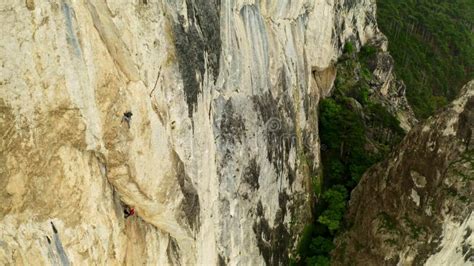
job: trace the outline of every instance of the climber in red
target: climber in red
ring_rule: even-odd
[[[124,217],[127,218],[130,216],[133,216],[135,213],[135,211],[133,207],[128,207],[128,206],[124,208]]]

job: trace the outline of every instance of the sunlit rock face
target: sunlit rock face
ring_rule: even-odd
[[[336,239],[337,247],[333,254],[333,264],[338,265],[472,265],[474,261],[474,214],[474,80],[462,89],[461,96],[442,111],[412,129],[398,147],[387,160],[369,169],[351,195],[347,217],[348,229]]]
[[[235,264],[286,264],[298,234],[311,215],[311,178],[319,170],[319,147],[317,127],[317,105],[320,95],[328,93],[334,79],[333,67],[346,41],[351,40],[358,46],[381,36],[376,27],[374,1],[305,0],[134,0],[26,0],[0,2],[0,88],[0,201],[0,264],[148,264],[155,265],[178,264],[192,265]],[[136,215],[124,220],[123,208],[125,204],[135,207]],[[122,116],[127,110],[133,113],[130,122]]]

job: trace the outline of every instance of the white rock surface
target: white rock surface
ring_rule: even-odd
[[[473,259],[471,252],[467,253],[474,245],[474,236],[472,233],[472,228],[474,228],[474,218],[472,212],[463,222],[459,222],[448,219],[447,218],[443,225],[443,238],[439,252],[430,257],[426,262],[426,265],[472,265]]]
[[[297,234],[310,216],[310,178],[319,168],[319,151],[316,111],[320,90],[312,77],[312,69],[325,69],[335,63],[345,41],[352,38],[358,46],[379,34],[375,24],[375,1],[313,0],[296,1],[284,0],[223,0],[219,1],[111,0],[0,1],[0,132],[2,136],[0,148],[0,264],[28,265],[33,264],[148,264],[152,265],[185,264],[211,265],[220,262],[236,265],[286,263]],[[135,207],[138,215],[124,220],[120,201]],[[130,128],[121,120],[125,111],[133,112]],[[53,232],[50,221],[56,226],[58,233]]]

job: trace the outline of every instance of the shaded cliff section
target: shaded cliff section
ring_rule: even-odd
[[[351,42],[346,43],[343,54],[339,59],[333,71],[313,72],[318,84],[324,84],[330,72],[337,73],[332,81],[334,85],[320,102],[318,115],[321,150],[322,172],[313,181],[314,188],[317,198],[313,223],[307,226],[304,231],[298,247],[298,254],[295,258],[296,262],[301,263],[324,265],[328,263],[335,236],[339,235],[344,229],[343,220],[345,212],[345,206],[349,199],[349,192],[353,190],[366,170],[375,164],[383,160],[401,141],[409,128],[413,127],[416,121],[406,100],[404,86],[396,78],[392,72],[393,66],[393,58],[383,49],[387,41],[383,35],[371,40],[357,51],[355,43]]]
[[[470,263],[474,260],[473,253],[473,239],[471,235],[473,224],[472,214],[474,207],[474,136],[474,82],[470,81],[463,89],[460,97],[444,110],[411,130],[395,151],[390,154],[388,159],[368,170],[352,193],[348,208],[347,219],[348,229],[336,239],[336,249],[332,252],[333,265],[395,265],[399,263],[411,265],[420,265],[425,263],[461,265]]]
[[[198,96],[201,91],[202,82],[205,74],[209,74],[213,76],[214,81],[217,79],[219,71],[219,65],[221,50],[220,25],[220,0],[198,0],[196,1],[186,0],[187,11],[187,19],[183,16],[179,16],[177,22],[173,25],[174,39],[174,43],[176,51],[177,61],[183,82],[186,100],[188,107],[189,117],[192,118],[195,107],[198,101]]]

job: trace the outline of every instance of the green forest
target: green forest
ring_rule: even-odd
[[[296,265],[330,265],[330,254],[334,246],[333,240],[342,231],[348,228],[344,218],[350,193],[366,170],[374,164],[384,159],[389,152],[399,143],[405,134],[399,125],[399,121],[382,105],[373,96],[370,86],[372,77],[371,60],[375,60],[376,48],[370,46],[362,47],[358,53],[353,43],[347,43],[344,49],[344,53],[337,64],[337,75],[333,97],[321,100],[319,108],[319,124],[322,160],[322,175],[314,178],[313,183],[318,200],[315,206],[313,223],[306,227],[297,248],[296,255],[291,264]],[[419,119],[425,119],[452,100],[467,81],[473,78],[474,60],[474,24],[474,0],[453,0],[449,1],[425,0],[377,0],[379,26],[389,39],[389,51],[394,58],[397,77],[405,82],[408,101]]]
[[[319,126],[322,149],[322,176],[314,179],[313,186],[318,197],[314,212],[315,221],[306,227],[297,250],[298,258],[293,261],[294,265],[330,265],[330,252],[334,247],[333,240],[336,235],[347,226],[344,222],[344,216],[350,191],[355,187],[363,174],[369,167],[384,158],[396,144],[400,142],[405,134],[398,121],[377,99],[373,90],[369,85],[373,79],[371,66],[376,59],[377,48],[369,46],[362,47],[361,51],[357,52],[353,44],[349,43],[345,46],[344,53],[337,65],[338,74],[336,78],[334,92],[332,97],[321,100],[319,110]]]
[[[377,0],[377,21],[382,32],[389,38],[389,50],[395,61],[395,71],[399,78],[403,80],[407,87],[407,97],[415,113],[418,118],[426,118],[435,111],[449,102],[456,96],[461,86],[474,77],[474,1],[470,0]]]

